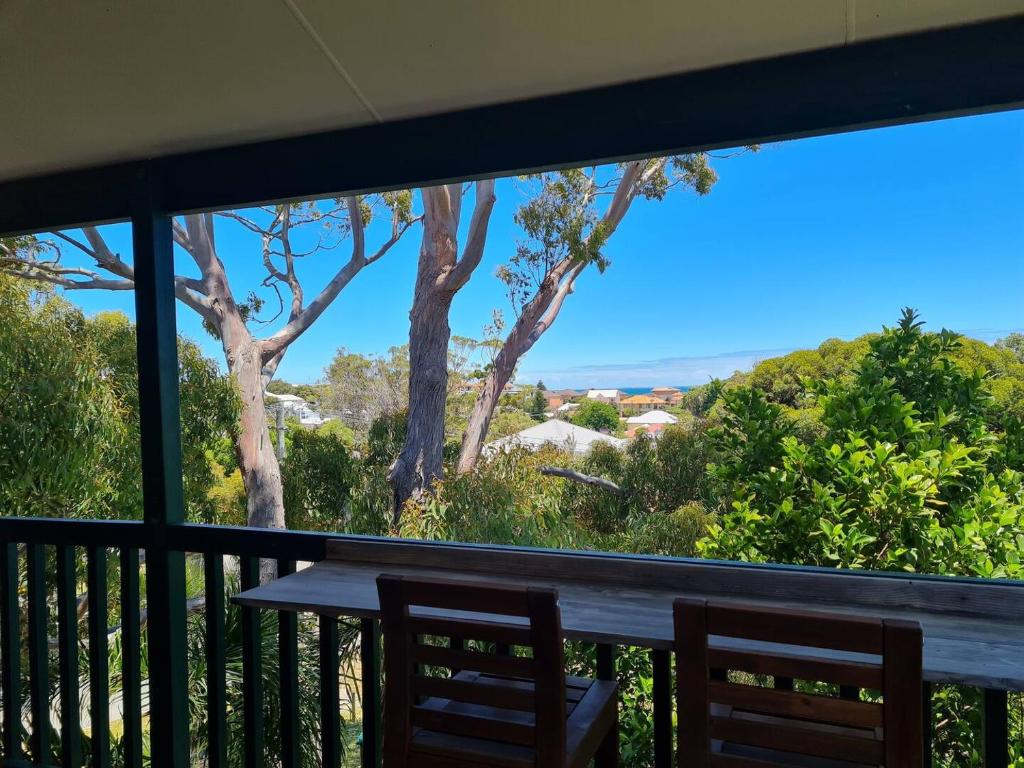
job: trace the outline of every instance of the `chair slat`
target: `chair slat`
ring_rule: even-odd
[[[881,619],[853,616],[838,617],[820,613],[720,605],[708,605],[708,634],[771,642],[872,654],[881,654],[883,646],[883,631]]]
[[[409,616],[406,622],[409,631],[415,634],[453,637],[464,641],[471,640],[486,641],[519,646],[531,646],[532,640],[529,626],[519,626],[501,622],[493,622],[470,619],[427,616]]]
[[[716,753],[709,756],[709,763],[710,768],[785,768],[775,761],[766,761],[745,756]]]
[[[725,768],[762,768],[795,765],[849,765],[900,768],[921,764],[921,630],[919,624],[866,617],[805,612],[783,612],[751,606],[712,604],[697,598],[678,598],[674,610],[679,689],[679,764]],[[838,684],[841,696],[801,692],[793,680]],[[743,680],[729,682],[728,671],[774,676],[774,686],[747,685]],[[875,689],[881,692],[882,703],[859,701],[859,689]]]
[[[881,704],[843,700],[830,697],[755,686],[715,681],[710,681],[707,689],[710,701],[757,713],[778,714],[796,718],[804,718],[854,727],[873,728],[883,726],[883,709]]]
[[[456,590],[449,581],[427,579],[407,580],[402,579],[400,583],[404,602],[409,605],[466,611],[487,614],[517,616],[529,616],[529,607],[526,590],[510,587],[472,582],[459,582]]]
[[[884,727],[886,734],[902,734],[900,739],[886,738],[886,764],[890,766],[922,765],[924,755],[924,716],[922,670],[923,639],[920,625],[902,620],[886,620],[885,625],[885,655],[884,678],[885,718]]]
[[[880,764],[884,757],[884,744],[872,738],[845,735],[808,728],[792,726],[796,721],[786,721],[781,718],[772,718],[769,723],[731,717],[711,717],[710,722],[710,735],[712,739],[720,739],[731,744],[759,747],[780,751],[859,763]]]
[[[854,686],[861,688],[881,689],[882,685],[882,671],[879,666],[860,662],[834,660],[786,654],[774,654],[766,652],[710,648],[708,652],[710,668],[740,671],[752,674],[777,675],[799,679]]]
[[[512,688],[500,681],[473,673],[463,674],[456,678],[442,678],[417,675],[412,678],[412,692],[417,695],[428,697],[438,697],[463,702],[512,710],[532,712],[536,703],[531,683],[520,689]]]
[[[523,746],[533,746],[535,742],[535,729],[532,723],[519,723],[487,714],[482,710],[476,713],[451,711],[431,708],[429,704],[412,706],[412,723],[414,727],[419,727],[438,732],[485,739]],[[461,705],[468,710],[473,705]]]
[[[467,583],[460,580],[422,580],[382,574],[377,580],[384,643],[385,717],[383,765],[387,768],[579,768],[593,759],[597,768],[612,768],[617,761],[616,684],[566,676],[558,597],[554,590]],[[514,647],[531,647],[531,657],[515,655]],[[424,668],[448,669],[450,675],[425,674]],[[487,650],[467,648],[467,641],[481,643]]]
[[[438,646],[417,645],[412,646],[412,660],[421,664],[461,670],[468,670],[512,677],[532,677],[535,665],[531,659],[510,656],[506,657],[469,650],[460,651]]]

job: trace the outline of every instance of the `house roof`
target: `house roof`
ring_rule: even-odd
[[[661,398],[653,397],[649,395],[638,394],[625,398],[620,401],[622,405],[646,405],[663,404],[664,400]]]
[[[585,395],[589,398],[604,398],[613,399],[619,397],[621,393],[618,389],[589,389]]]
[[[66,0],[43,4],[22,0],[0,3],[0,46],[6,62],[0,69],[0,91],[12,108],[0,123],[0,180],[29,175],[402,119],[708,68],[1022,13],[1024,0],[918,0],[898,3],[884,0],[775,0],[746,4],[687,1],[653,4],[643,13],[618,0],[558,3],[547,0],[520,0],[514,3],[462,2],[440,13],[433,4],[406,0],[383,3],[338,3],[327,0],[249,0],[245,4],[189,0],[107,3]],[[274,93],[274,109],[266,109],[266,94]]]
[[[300,396],[289,394],[277,394],[270,392],[264,392],[265,398],[275,400],[279,402],[299,404],[305,404],[306,400]]]
[[[548,444],[552,444],[564,450],[568,450],[578,454],[585,454],[597,443],[606,443],[620,449],[625,448],[626,440],[572,424],[558,419],[552,419],[523,430],[513,435],[488,443],[484,449],[486,453],[493,453],[500,450],[507,450],[516,446],[523,446],[535,450]]]
[[[653,410],[646,413],[628,418],[626,422],[630,425],[675,424],[679,422],[677,417],[663,410]]]

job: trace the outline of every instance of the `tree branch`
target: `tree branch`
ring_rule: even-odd
[[[541,474],[548,476],[554,476],[597,487],[619,496],[624,496],[625,493],[621,487],[609,480],[602,478],[563,468],[548,466],[542,466],[539,470]]]
[[[399,227],[396,234],[394,230],[391,238],[386,242],[368,259],[365,254],[365,228],[357,197],[352,196],[346,199],[350,217],[353,242],[352,253],[348,262],[334,276],[308,306],[291,319],[284,328],[261,342],[262,355],[265,366],[278,356],[318,318],[355,276],[359,271],[383,257],[418,218],[412,220]]]
[[[488,226],[496,199],[494,178],[476,181],[476,199],[466,244],[461,257],[449,274],[447,281],[449,291],[456,292],[463,287],[481,261],[486,241]]]

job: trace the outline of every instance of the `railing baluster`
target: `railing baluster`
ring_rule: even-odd
[[[773,676],[773,688],[777,690],[792,691],[794,688],[794,682],[793,678],[780,676]]]
[[[922,730],[924,743],[922,751],[923,763],[922,768],[931,768],[933,763],[933,715],[932,684],[925,681],[922,685],[922,708],[923,726]]]
[[[120,550],[120,574],[122,678],[122,713],[124,762],[125,768],[142,768],[143,752],[141,675],[141,636],[140,601],[139,549],[127,547]]]
[[[204,558],[206,654],[207,658],[207,723],[208,735],[207,758],[208,768],[225,768],[227,763],[226,680],[226,659],[223,555],[217,554],[206,554]]]
[[[257,609],[243,607],[241,611],[242,619],[243,697],[244,743],[244,768],[260,768],[264,762],[263,700],[260,613]],[[260,562],[258,558],[244,557],[240,562],[242,590],[247,590],[259,586]]]
[[[448,640],[450,648],[454,650],[463,650],[466,648],[466,644],[463,638],[450,637]],[[455,676],[461,671],[453,667],[450,671],[451,676]]]
[[[57,598],[61,729],[61,768],[78,768],[82,763],[82,750],[80,712],[76,552],[73,546],[62,545],[57,548]]]
[[[381,764],[382,751],[381,726],[382,703],[381,688],[381,633],[379,621],[364,618],[361,622],[362,722],[362,748],[361,752],[362,768],[375,768]]]
[[[297,613],[290,611],[278,611],[279,670],[280,701],[281,711],[281,758],[282,768],[298,768],[300,762],[299,741],[298,637],[297,626]],[[278,576],[283,577],[295,572],[295,562],[290,560],[278,560]]]
[[[30,701],[32,716],[32,728],[30,742],[32,757],[35,764],[41,766],[50,764],[51,758],[50,751],[51,743],[49,711],[49,684],[47,618],[47,592],[45,578],[45,550],[42,544],[28,544],[27,550],[28,634],[29,649]]]
[[[109,726],[109,668],[108,645],[107,553],[104,547],[89,547],[87,555],[88,627],[89,641],[90,727],[92,750],[91,768],[107,768],[110,764]]]
[[[598,679],[612,681],[616,679],[615,664],[615,646],[606,644],[597,644],[596,648],[597,664],[597,675]]]
[[[671,653],[666,650],[652,650],[653,690],[654,763],[655,768],[671,768],[673,760],[672,727],[671,662]]]
[[[984,728],[983,732],[984,740],[984,765],[988,768],[1004,768],[1009,761],[1008,713],[1007,692],[1002,690],[984,689],[983,694]]]
[[[0,613],[2,617],[0,624],[0,640],[3,650],[1,683],[3,692],[3,752],[9,761],[19,761],[23,759],[21,732],[21,648],[20,609],[18,595],[18,549],[16,543],[4,543],[0,549]]]
[[[336,619],[322,615],[319,619],[320,704],[322,747],[322,768],[338,768],[341,763],[339,682],[339,635]]]

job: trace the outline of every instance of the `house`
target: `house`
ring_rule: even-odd
[[[559,393],[551,391],[545,391],[543,394],[547,404],[547,409],[551,411],[555,411],[565,403],[565,398],[560,395]]]
[[[663,410],[652,410],[647,412],[627,418],[627,437],[632,438],[639,433],[645,433],[649,435],[656,436],[667,427],[678,423],[679,419],[675,416]]]
[[[683,391],[675,387],[666,386],[652,387],[651,395],[658,398],[671,405],[679,404],[683,397]]]
[[[585,395],[589,399],[618,405],[623,393],[617,389],[589,389]]]
[[[620,413],[642,413],[661,408],[666,405],[666,401],[660,398],[649,395],[639,394],[623,398],[619,402]]]
[[[578,403],[568,402],[560,406],[556,409],[556,413],[564,416],[568,416],[573,411],[580,407]]]
[[[546,445],[551,444],[558,448],[580,455],[588,453],[595,444],[603,442],[619,449],[624,449],[628,441],[557,419],[553,419],[523,430],[518,433],[493,441],[484,446],[484,455],[493,455],[499,451],[507,451],[515,447],[522,446],[532,450],[537,450]]]
[[[627,425],[653,425],[658,424],[667,426],[675,424],[679,421],[677,417],[663,410],[654,409],[644,413],[627,418]]]
[[[317,428],[330,419],[322,417],[320,413],[303,398],[292,394],[277,394],[269,392],[264,392],[266,406],[277,409],[279,406],[284,412],[284,416],[296,418],[302,426],[310,428]]]

